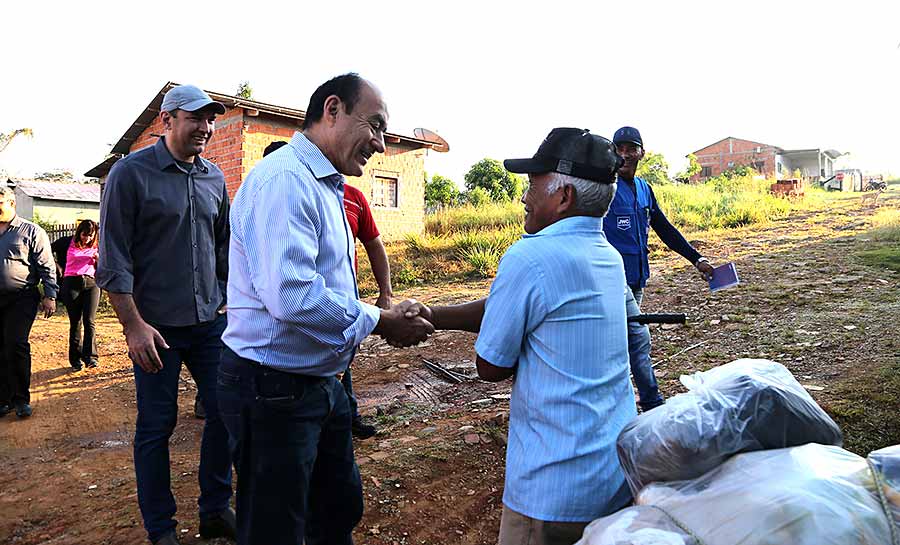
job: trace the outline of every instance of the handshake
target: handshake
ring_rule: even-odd
[[[381,310],[379,321],[373,333],[380,335],[392,346],[400,348],[416,345],[426,340],[430,334],[434,333],[436,327],[431,323],[432,315],[430,308],[414,300],[408,299],[385,310]]]

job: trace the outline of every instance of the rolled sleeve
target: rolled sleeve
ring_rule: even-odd
[[[290,192],[298,190],[296,182],[288,175],[283,173],[274,176],[255,196],[253,205],[246,208],[247,214],[242,223],[244,240],[248,255],[251,282],[267,311],[276,319],[289,324],[304,334],[329,347],[339,356],[353,349],[375,328],[379,314],[374,306],[359,302],[353,292],[333,289],[315,267],[319,253],[320,222],[313,199],[289,198]]]
[[[536,289],[535,278],[541,274],[535,262],[520,254],[520,246],[513,246],[502,259],[485,305],[485,313],[482,321],[481,330],[475,344],[476,353],[483,359],[495,366],[510,368],[517,364],[525,338],[533,329],[535,324],[540,323],[546,313],[540,298],[540,291]]]
[[[117,163],[111,171],[105,185],[101,209],[99,251],[99,256],[96,274],[97,285],[108,292],[132,294],[134,284],[133,262],[131,250],[134,234],[134,191],[129,169]]]

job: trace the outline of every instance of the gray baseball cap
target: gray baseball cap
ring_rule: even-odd
[[[194,112],[212,104],[216,113],[221,115],[226,113],[226,107],[221,103],[213,100],[204,90],[192,85],[180,85],[169,90],[164,96],[161,107],[162,111],[172,111],[178,109],[190,112]]]

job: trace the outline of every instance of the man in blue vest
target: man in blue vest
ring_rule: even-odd
[[[647,243],[649,227],[653,229],[664,243],[689,261],[697,268],[704,279],[711,278],[713,268],[707,259],[694,249],[674,226],[667,219],[659,207],[651,187],[646,181],[635,175],[639,161],[645,156],[641,135],[636,128],[625,126],[616,131],[613,140],[618,152],[624,159],[624,164],[618,171],[618,188],[602,227],[607,239],[621,254],[626,274],[626,281],[635,299],[627,302],[629,316],[640,312],[639,307],[642,301],[643,289],[650,274]],[[649,327],[629,321],[628,338],[630,365],[634,381],[640,397],[639,404],[642,411],[647,411],[664,403],[650,360],[651,343]]]

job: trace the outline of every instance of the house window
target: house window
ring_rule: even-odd
[[[381,175],[375,175],[372,189],[372,205],[383,207],[390,207],[394,208],[398,207],[398,178],[396,177]]]
[[[700,172],[701,177],[707,178],[712,176],[712,168],[709,166],[705,166],[701,168],[701,174]]]
[[[777,163],[777,173],[780,174],[783,172],[783,164],[781,163]]]
[[[758,162],[753,162],[752,167],[755,171],[759,173],[763,173],[764,171],[764,162],[762,161],[756,161]]]

